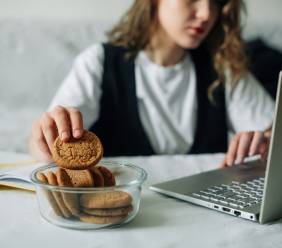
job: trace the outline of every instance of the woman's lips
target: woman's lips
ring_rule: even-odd
[[[205,32],[204,28],[200,27],[190,27],[191,31],[192,29],[196,34],[200,34],[199,35],[204,33]]]

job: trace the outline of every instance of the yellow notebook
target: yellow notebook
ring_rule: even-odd
[[[8,187],[16,188],[21,189],[32,191],[35,191],[34,185],[31,183],[30,176],[32,171],[42,165],[42,163],[36,163],[36,161],[32,160],[22,160],[24,161],[20,161],[9,163],[0,163],[0,185],[2,185]]]

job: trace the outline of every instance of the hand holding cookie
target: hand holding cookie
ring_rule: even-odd
[[[39,161],[49,162],[52,161],[52,157],[51,152],[55,139],[59,136],[62,141],[67,141],[72,138],[77,139],[81,138],[84,132],[83,125],[83,121],[81,112],[76,108],[56,106],[52,111],[43,113],[41,117],[33,123],[31,136],[29,140],[29,149],[31,154]]]
[[[66,142],[57,137],[51,149],[54,161],[59,168],[55,171],[48,171],[46,175],[40,172],[37,177],[40,182],[65,187],[111,187],[116,185],[116,179],[112,172],[107,168],[98,164],[103,155],[103,147],[98,137],[92,132],[85,131],[80,139],[71,138]],[[55,214],[66,219],[75,218],[83,222],[98,224],[113,224],[121,221],[125,219],[133,209],[132,201],[132,197],[128,192],[112,190],[103,192],[99,191],[85,194],[81,193],[71,192],[46,191],[45,194]]]
[[[85,131],[80,139],[71,138],[67,141],[63,141],[58,136],[53,145],[52,150],[53,159],[58,166],[68,169],[77,170],[87,169],[94,166],[99,162],[103,155],[103,147],[98,137],[92,132]]]

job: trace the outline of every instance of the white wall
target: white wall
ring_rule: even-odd
[[[255,21],[262,21],[260,20],[266,21],[281,22],[282,25],[282,14],[281,16],[282,8],[282,0],[245,0],[247,8],[247,11],[249,15],[249,18]]]
[[[282,13],[281,15],[282,9],[282,0],[245,0],[245,1],[247,8],[248,17],[247,21],[253,23],[271,23],[282,24]]]
[[[23,17],[21,16],[36,17],[43,16],[43,17],[66,18],[83,18],[108,19],[115,20],[119,18],[122,13],[123,13],[134,0],[0,0],[0,17]],[[282,17],[281,13],[282,9],[282,0],[245,0],[248,7],[248,11],[251,19],[260,20],[267,20],[282,21]]]
[[[88,18],[114,20],[118,19],[123,12],[129,7],[133,0],[0,0],[0,17],[41,17],[64,18]]]

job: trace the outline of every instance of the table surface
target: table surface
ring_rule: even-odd
[[[282,220],[269,224],[263,225],[217,212],[182,201],[164,196],[149,190],[151,184],[216,168],[223,157],[222,153],[217,155],[182,156],[184,155],[168,156],[134,157],[125,157],[115,158],[115,160],[133,163],[142,167],[148,172],[148,179],[143,187],[140,211],[133,221],[121,227],[109,229],[81,231],[66,229],[52,225],[41,218],[38,209],[35,193],[12,189],[0,188],[0,244],[0,248],[25,247],[65,247],[69,248],[76,247],[126,247],[188,247],[214,247],[221,248],[238,247],[242,248],[247,247],[282,247]],[[0,162],[10,162],[31,158],[26,154],[20,154],[5,152],[0,152]]]

